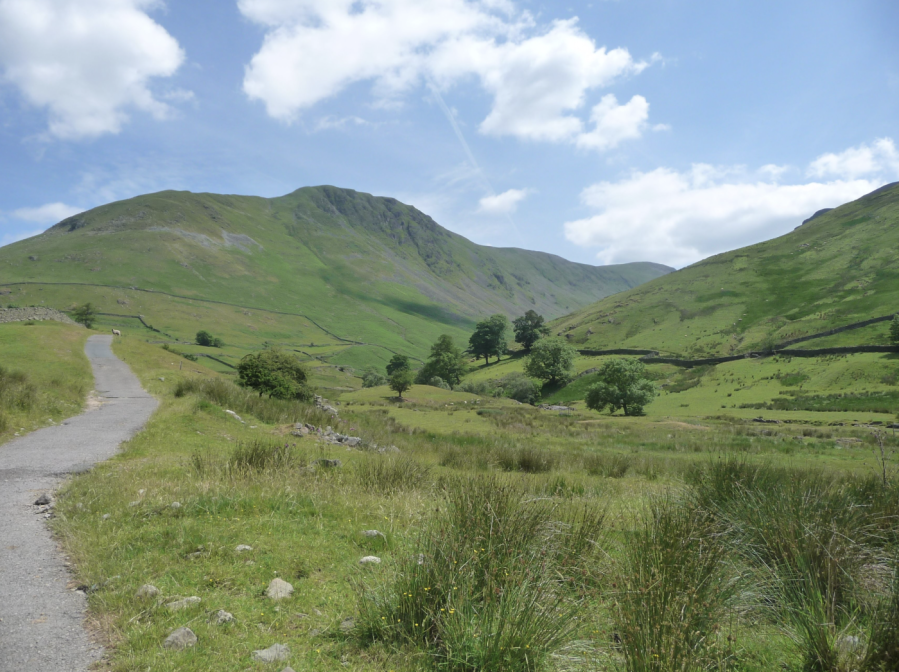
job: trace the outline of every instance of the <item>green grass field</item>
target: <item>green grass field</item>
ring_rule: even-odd
[[[876,428],[859,425],[868,414],[763,411],[783,424],[758,424],[748,419],[760,411],[712,405],[726,388],[753,400],[798,383],[876,387],[875,375],[885,364],[868,354],[834,362],[746,361],[702,373],[697,384],[655,400],[645,417],[628,418],[580,410],[559,414],[503,400],[415,385],[401,401],[385,387],[343,392],[337,399],[339,421],[301,404],[276,411],[280,421],[265,423],[235,396],[227,409],[200,391],[174,396],[181,380],[221,377],[200,364],[183,365],[157,346],[126,336],[114,348],[163,404],[148,426],[116,457],[69,482],[60,498],[54,526],[74,562],[78,581],[93,587],[89,608],[110,646],[105,664],[111,670],[255,670],[250,652],[280,643],[290,647],[289,665],[296,670],[616,670],[633,669],[802,670],[811,647],[793,643],[800,626],[769,605],[790,604],[759,562],[741,553],[743,534],[767,534],[714,483],[746,483],[747,496],[793,497],[786,483],[802,481],[824,506],[876,495],[877,518],[861,521],[845,554],[848,573],[858,553],[889,560],[896,541],[882,536],[899,511],[895,484],[881,490]],[[864,604],[841,626],[876,653],[879,604],[890,596],[887,578],[868,585]],[[686,621],[627,600],[632,590],[669,590],[674,605],[684,596],[678,582],[701,593],[704,606]],[[289,435],[294,420],[329,426],[399,453],[351,450]],[[199,636],[198,646],[183,652],[166,651],[160,644],[179,626],[190,626]],[[651,539],[674,539],[678,533],[704,541],[674,549],[677,571]],[[897,480],[899,438],[882,431],[888,475]],[[296,588],[291,598],[277,602],[265,598],[266,585],[278,576]],[[639,645],[633,619],[660,618],[656,638]],[[675,647],[682,626],[704,635],[688,651]],[[184,611],[170,611],[166,603],[193,595],[203,601]],[[160,588],[161,597],[142,601],[134,595],[145,582]],[[677,384],[684,371],[658,367],[657,380]],[[234,622],[220,626],[210,619],[220,608],[234,614]],[[667,579],[641,586],[638,569]],[[671,663],[653,662],[652,651],[668,651]],[[703,577],[735,588],[716,593]],[[380,557],[380,565],[359,565],[368,554]],[[317,465],[322,458],[342,461],[338,468]],[[520,360],[504,359],[496,368],[520,366]],[[236,422],[223,411],[236,410],[247,423]],[[682,531],[658,536],[658,524]],[[652,664],[635,669],[642,650]],[[712,553],[714,566],[701,564],[702,553]],[[532,581],[539,566],[547,580]]]

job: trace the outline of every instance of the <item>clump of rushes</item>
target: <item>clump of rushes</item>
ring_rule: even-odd
[[[815,471],[774,469],[730,460],[712,465],[698,482],[699,499],[727,524],[732,544],[757,572],[757,583],[761,588],[761,601],[796,643],[803,672],[837,672],[880,668],[861,665],[868,652],[881,650],[890,626],[883,626],[889,609],[876,606],[885,587],[879,568],[886,567],[883,556],[889,545],[889,529],[895,525],[895,493],[862,477],[836,479]]]
[[[714,663],[727,666],[716,651],[718,631],[736,584],[727,574],[727,548],[722,541],[720,527],[709,513],[691,504],[674,500],[669,496],[652,501],[643,523],[627,541],[624,550],[622,586],[617,600],[616,623],[628,672],[683,672],[706,669]]]
[[[866,672],[888,672],[899,669],[899,553],[893,560],[893,574],[890,593],[882,599],[873,619],[868,638],[868,644],[866,654],[860,669]]]
[[[362,458],[354,464],[354,474],[359,485],[365,490],[386,494],[408,491],[423,487],[429,483],[430,468],[409,457],[402,457],[388,458],[379,455]]]
[[[481,670],[515,672],[541,669],[548,655],[571,641],[578,626],[577,615],[580,605],[576,595],[565,587],[591,558],[598,557],[598,547],[602,544],[603,518],[602,512],[561,512],[546,500],[529,499],[522,489],[498,477],[453,480],[444,484],[445,504],[435,513],[412,548],[399,561],[393,574],[380,583],[359,586],[360,619],[356,630],[364,642],[383,641],[412,646],[426,653],[436,669],[454,672]]]

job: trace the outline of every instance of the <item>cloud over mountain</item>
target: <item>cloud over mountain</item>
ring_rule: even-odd
[[[714,254],[786,233],[817,210],[851,201],[899,176],[899,164],[892,139],[882,139],[870,146],[862,145],[837,154],[825,154],[812,162],[806,172],[810,175],[835,179],[783,185],[779,180],[790,168],[767,165],[752,173],[741,166],[721,167],[695,163],[689,170],[678,171],[663,167],[644,172],[636,171],[617,181],[601,181],[582,190],[581,201],[598,212],[594,215],[565,223],[565,236],[578,245],[600,248],[597,257],[604,264],[644,257],[679,268]]]
[[[238,0],[243,15],[268,29],[262,45],[245,70],[244,91],[251,99],[263,101],[270,116],[289,122],[301,112],[359,82],[370,82],[379,104],[397,103],[402,95],[428,81],[444,90],[473,77],[492,98],[490,111],[478,126],[483,134],[552,142],[571,142],[590,149],[604,150],[641,135],[648,115],[648,104],[641,95],[622,105],[608,95],[594,108],[589,124],[580,115],[590,92],[642,71],[649,64],[635,61],[626,48],[601,48],[577,26],[577,19],[559,20],[540,27],[528,12],[521,12],[504,0],[436,0],[424,4],[415,0],[304,0]]]

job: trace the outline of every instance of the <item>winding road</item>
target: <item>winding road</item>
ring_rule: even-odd
[[[87,470],[94,464],[115,455],[119,445],[139,431],[157,407],[157,401],[144,391],[129,367],[116,357],[111,350],[112,336],[90,336],[84,349],[92,365],[100,406],[56,425],[42,429],[0,446],[0,672],[35,670],[83,672],[102,655],[102,648],[90,642],[84,626],[85,596],[66,587],[71,579],[62,556],[47,527],[45,517],[34,503],[42,494],[52,492],[66,475]]]

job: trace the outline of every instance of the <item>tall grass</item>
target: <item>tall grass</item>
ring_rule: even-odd
[[[575,555],[582,564],[595,557],[603,539],[603,514],[594,512],[576,516],[562,512],[543,499],[528,498],[522,489],[499,477],[456,479],[445,484],[444,501],[407,553],[399,558],[394,574],[382,581],[359,585],[359,636],[364,642],[383,641],[424,651],[436,669],[450,671],[496,670],[513,672],[542,669],[547,656],[570,641],[578,626],[579,602],[566,589]]]
[[[729,550],[723,542],[720,525],[709,513],[694,505],[672,499],[670,495],[652,501],[642,525],[627,539],[623,552],[623,577],[616,610],[616,623],[628,672],[690,672],[709,668],[715,663],[721,663],[721,653],[717,651],[717,635],[725,616],[725,610],[735,591],[735,583],[729,575],[727,559]]]
[[[878,593],[884,583],[878,579],[878,568],[885,567],[885,554],[896,534],[896,489],[869,477],[831,476],[818,471],[778,469],[730,458],[715,462],[692,476],[701,503],[729,527],[730,542],[755,570],[763,602],[797,644],[803,672],[843,672],[873,668],[862,667],[866,645],[870,652],[883,647],[884,631],[877,625],[889,611],[876,605],[882,601]],[[866,641],[865,627],[879,634]]]
[[[229,381],[219,378],[190,378],[179,381],[174,392],[174,397],[183,397],[192,394],[211,402],[225,409],[232,410],[240,415],[251,415],[268,424],[283,424],[301,422],[310,422],[322,425],[333,422],[329,416],[307,403],[261,397],[256,393],[242,388]]]

